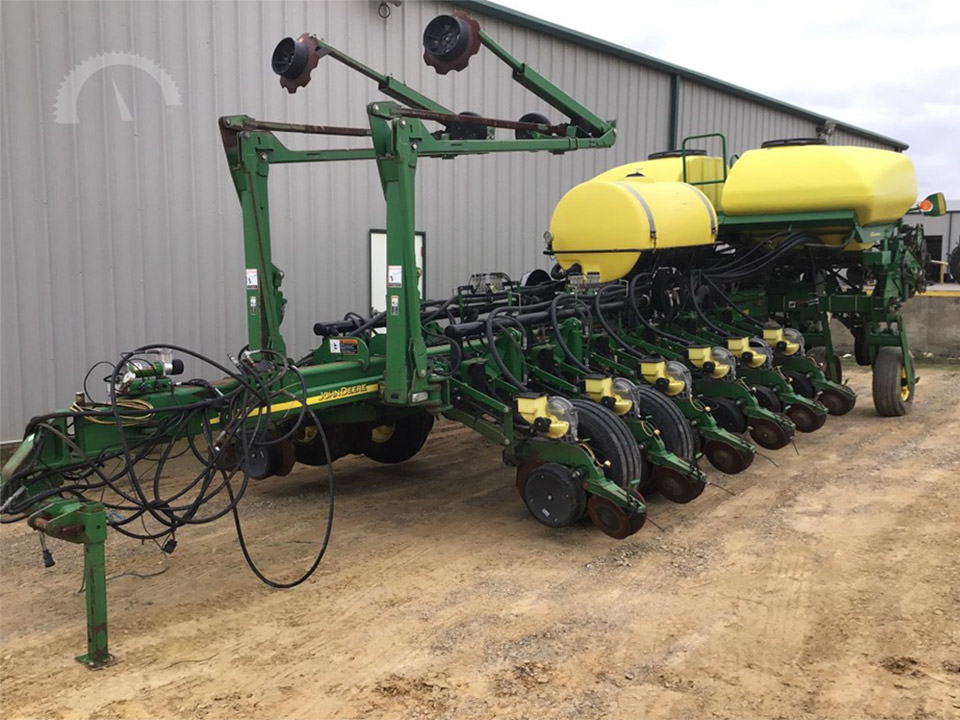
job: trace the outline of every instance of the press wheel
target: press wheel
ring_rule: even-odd
[[[818,400],[827,407],[829,414],[836,416],[844,415],[850,412],[856,404],[856,396],[851,397],[834,389],[828,388],[823,390]]]
[[[691,477],[671,468],[662,467],[654,469],[653,480],[657,489],[663,497],[672,502],[680,504],[686,504],[700,496],[705,488],[705,483],[701,477]]]
[[[814,432],[825,424],[826,418],[826,414],[821,415],[817,414],[814,410],[804,405],[795,404],[788,407],[785,413],[796,426],[797,431],[807,433]]]
[[[778,423],[762,418],[756,418],[751,421],[750,437],[759,445],[767,449],[774,450],[782,448],[789,444],[791,437],[785,428]]]
[[[595,526],[607,535],[616,539],[623,539],[637,532],[644,524],[646,520],[646,510],[629,515],[626,510],[610,500],[593,494],[589,499],[587,505],[588,512]]]
[[[717,440],[707,442],[704,451],[709,462],[717,469],[726,474],[737,474],[745,470],[752,465],[755,456],[753,452],[746,454],[730,444]]]

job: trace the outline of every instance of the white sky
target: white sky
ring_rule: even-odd
[[[496,0],[515,9],[828,116],[906,142],[917,170],[921,196],[941,190],[951,200],[960,201],[960,0],[841,0],[805,3],[749,0],[598,0],[589,3],[551,0]]]

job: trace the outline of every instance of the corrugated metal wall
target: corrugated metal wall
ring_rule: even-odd
[[[509,73],[486,52],[475,58],[466,72],[442,77],[423,65],[419,41],[425,22],[451,5],[430,1],[405,3],[385,20],[377,16],[378,1],[194,2],[0,2],[2,25],[2,285],[0,329],[0,439],[15,439],[27,417],[68,403],[90,364],[147,341],[175,342],[221,360],[245,343],[241,218],[216,128],[219,115],[241,113],[272,120],[365,125],[365,104],[379,97],[373,84],[329,60],[320,64],[309,87],[289,97],[267,66],[273,46],[283,36],[311,30],[375,68],[384,69],[454,109],[513,119],[529,111],[552,113],[510,80]],[[416,226],[427,233],[427,293],[442,296],[476,270],[503,270],[513,274],[546,263],[539,251],[552,207],[566,189],[606,168],[667,147],[671,80],[664,73],[489,18],[483,26],[492,36],[601,115],[618,120],[619,138],[614,150],[560,156],[520,154],[421,162]],[[367,231],[384,225],[384,210],[373,163],[276,168],[270,177],[276,263],[287,271],[284,289],[290,302],[284,328],[293,354],[310,349],[312,322],[367,308]],[[809,123],[685,82],[681,99],[682,133],[718,130],[730,133],[732,153],[773,137],[810,134]],[[290,147],[323,146],[316,138],[289,137]]]
[[[816,128],[813,122],[757,103],[747,99],[724,93],[717,89],[685,80],[680,82],[679,115],[679,137],[716,132],[726,135],[728,156],[742,153],[766,140],[795,137],[816,137]],[[711,152],[719,154],[719,141],[713,146],[708,146]]]

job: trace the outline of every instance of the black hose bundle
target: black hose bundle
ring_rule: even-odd
[[[107,403],[76,405],[69,411],[52,413],[32,419],[24,435],[38,434],[34,453],[4,485],[4,523],[23,520],[47,498],[69,495],[88,502],[99,491],[98,501],[106,507],[108,525],[123,535],[144,541],[174,540],[177,529],[210,522],[232,513],[244,559],[257,577],[272,587],[284,588],[298,586],[313,574],[326,552],[331,534],[335,495],[332,462],[328,463],[329,506],[324,537],[312,566],[293,582],[277,582],[266,577],[257,567],[246,545],[237,508],[249,486],[248,460],[257,453],[268,453],[273,446],[293,440],[307,419],[317,427],[329,458],[330,454],[324,429],[316,414],[301,401],[307,397],[306,381],[298,368],[274,350],[243,351],[233,370],[198,353],[182,347],[153,344],[123,354],[108,377],[109,395]],[[128,362],[164,348],[188,355],[216,369],[237,384],[225,392],[204,380],[191,380],[180,385],[199,387],[195,401],[174,406],[154,407],[144,400],[120,397],[117,385]],[[51,423],[65,418],[69,424],[82,420],[115,426],[119,448],[89,458],[70,435]],[[175,489],[166,491],[161,482],[166,463],[190,451],[201,464],[201,471]],[[38,465],[45,437],[55,436],[78,458],[75,463],[50,468]],[[299,410],[278,435],[268,423],[272,405],[282,401],[300,401]],[[12,496],[20,487],[41,488],[46,480],[50,489]],[[198,426],[207,446],[201,448],[190,428]],[[176,443],[186,437],[188,447],[174,454]],[[154,464],[148,472],[142,472],[143,462]],[[152,531],[147,528],[147,520],[161,527]],[[107,471],[109,462],[120,463]],[[138,520],[143,530],[132,527]]]

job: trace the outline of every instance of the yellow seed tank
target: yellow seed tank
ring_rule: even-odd
[[[712,244],[717,233],[717,218],[713,207],[704,194],[694,187],[680,182],[660,181],[645,177],[626,177],[613,180],[593,180],[580,184],[566,193],[555,208],[550,225],[552,248],[557,261],[565,271],[576,265],[593,281],[606,282],[624,277],[634,268],[642,251]]]
[[[750,150],[744,153],[730,170],[723,192],[723,212],[731,216],[840,211],[855,211],[859,225],[894,222],[900,219],[915,202],[917,197],[916,177],[911,159],[901,153],[871,148],[812,144],[795,146],[781,146]]]

